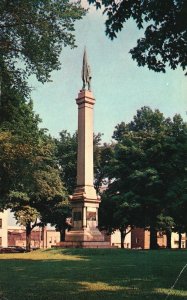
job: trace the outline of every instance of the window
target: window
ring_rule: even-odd
[[[136,238],[136,241],[135,241],[137,245],[139,242],[139,238]]]
[[[2,219],[0,219],[0,228],[2,228]]]

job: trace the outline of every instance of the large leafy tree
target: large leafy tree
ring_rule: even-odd
[[[38,129],[38,125],[40,121],[39,116],[34,114],[32,102],[28,103],[29,104],[25,103],[24,98],[18,93],[16,93],[14,88],[11,89],[5,94],[1,97],[0,114],[0,135],[1,139],[0,148],[1,153],[0,164],[0,184],[1,204],[4,199],[6,203],[7,199],[7,195],[11,189],[15,189],[19,184],[20,180],[28,177],[23,173],[27,170],[24,167],[24,162],[26,162],[28,158],[35,150],[37,144],[39,140],[40,136],[44,134],[44,131]],[[10,97],[6,97],[8,93]]]
[[[172,209],[173,205],[180,207],[186,205],[187,200],[185,190],[187,158],[186,154],[187,140],[186,124],[182,121],[181,117],[176,115],[173,120],[164,118],[163,114],[157,110],[153,111],[149,107],[144,107],[138,110],[134,120],[128,124],[122,123],[115,128],[114,136],[117,141],[114,151],[114,158],[111,165],[111,172],[110,176],[114,179],[109,187],[115,197],[121,198],[130,203],[133,197],[136,205],[140,205],[137,216],[131,225],[138,225],[144,227],[149,227],[151,235],[151,248],[155,248],[157,244],[156,232],[159,226],[159,217],[162,213],[162,229],[165,216],[165,229],[170,224],[174,227],[174,222],[168,222],[168,216],[175,221]],[[184,218],[183,223],[186,223]]]
[[[45,135],[41,135],[38,140],[34,140],[24,141],[17,136],[13,136],[4,131],[3,135],[5,140],[2,144],[2,151],[4,155],[1,162],[1,167],[4,172],[1,181],[1,193],[3,202],[1,202],[3,208],[10,208],[14,214],[19,223],[26,227],[27,250],[30,250],[30,241],[32,229],[37,226],[42,226],[48,222],[54,222],[54,217],[57,206],[64,206],[67,201],[66,193],[61,180],[59,171],[54,154],[55,145],[51,139]],[[63,219],[65,211],[61,211],[61,222],[63,227],[64,222]],[[3,187],[6,182],[6,189]],[[48,212],[52,212],[50,216]]]
[[[57,205],[64,207],[67,201],[66,192],[61,180],[58,166],[55,155],[55,144],[51,137],[47,136],[45,130],[39,129],[38,125],[40,121],[39,117],[33,111],[32,101],[27,104],[21,94],[15,91],[14,86],[9,91],[9,97],[4,101],[6,94],[3,94],[1,105],[0,138],[0,188],[1,200],[0,205],[1,209],[10,208],[15,215],[18,222],[26,227],[27,250],[30,250],[30,244],[31,232],[34,227],[38,225],[42,225],[48,222],[54,222],[54,217],[49,216],[49,210],[53,212],[53,216]],[[65,212],[61,210],[62,224]]]
[[[95,177],[94,185],[97,192],[98,193],[102,194],[102,190],[109,184],[107,174],[108,176],[108,168],[111,160],[113,156],[113,145],[105,143],[103,144],[100,143],[100,140],[97,144],[97,138],[94,144],[94,179]]]
[[[168,182],[167,201],[171,203],[169,208],[169,212],[170,216],[174,219],[175,224],[173,227],[174,230],[179,233],[180,242],[179,243],[179,247],[181,247],[181,234],[187,231],[187,224],[186,220],[187,210],[187,151],[186,153],[187,145],[187,124],[183,122],[182,118],[178,114],[173,118],[173,122],[170,123],[169,138],[169,144],[167,140],[166,146],[169,153],[168,160],[169,164],[168,169],[168,175],[170,179]]]
[[[136,200],[136,196],[131,192],[124,194],[116,191],[115,186],[114,189],[112,183],[105,192],[101,195],[102,199],[99,210],[99,226],[101,230],[106,230],[107,234],[111,234],[117,230],[121,231],[120,232],[121,238],[121,248],[124,248],[124,244],[126,235],[132,230],[133,226],[139,224],[139,204]]]
[[[32,229],[37,226],[43,226],[49,223],[54,223],[55,216],[59,217],[56,210],[58,202],[58,207],[67,205],[66,194],[61,181],[58,170],[54,166],[50,166],[46,161],[47,156],[49,160],[49,154],[42,158],[35,158],[41,160],[39,165],[35,166],[35,171],[33,170],[30,177],[28,184],[22,183],[22,190],[12,191],[9,196],[11,201],[11,208],[14,213],[16,218],[20,224],[26,226],[26,246],[28,251],[30,251],[31,233]],[[64,218],[66,219],[65,210],[61,210],[60,213],[61,220],[56,220],[55,226],[59,221],[62,227],[65,223]],[[45,160],[45,166],[41,166],[41,161]]]
[[[76,184],[77,164],[77,133],[71,134],[65,130],[64,129],[61,133],[60,131],[60,137],[56,141],[57,148],[57,152],[56,154],[60,168],[61,178],[64,183],[67,190],[69,194],[72,194],[75,188]]]
[[[60,138],[56,139],[57,151],[56,155],[58,160],[59,165],[61,174],[61,178],[69,194],[72,194],[74,191],[76,186],[77,166],[77,151],[78,145],[77,132],[71,134],[64,129],[60,134]],[[99,189],[102,183],[102,179],[104,178],[104,161],[109,160],[110,152],[109,146],[105,145],[106,146],[101,146],[101,136],[102,136],[99,132],[98,134],[94,134],[93,139],[93,145],[94,165],[95,187],[98,193]]]
[[[53,226],[55,226],[56,230],[60,232],[60,241],[65,241],[65,237],[66,229],[70,230],[71,226],[70,220],[71,214],[71,210],[70,203],[69,203],[66,191],[64,191],[64,195],[60,195],[60,197],[54,197],[49,201],[43,205],[42,209],[41,220],[43,224],[49,223]]]
[[[112,39],[116,38],[118,32],[122,30],[126,23],[130,18],[134,19],[138,28],[144,30],[144,37],[138,39],[137,44],[134,48],[130,50],[132,58],[136,60],[139,66],[143,66],[147,65],[149,69],[159,72],[165,72],[167,64],[170,68],[175,69],[178,65],[184,70],[186,70],[187,62],[186,50],[187,38],[187,0],[166,0],[162,1],[158,0],[122,0],[118,1],[112,0],[104,0],[100,1],[96,0],[88,0],[89,3],[95,3],[98,9],[102,6],[104,6],[104,12],[107,16],[106,23],[106,34]]]
[[[9,80],[15,88],[21,90],[27,95],[29,91],[26,81],[29,75],[34,74],[36,75],[37,79],[43,83],[49,79],[52,70],[58,70],[60,66],[59,57],[63,46],[75,47],[74,26],[74,21],[81,19],[85,12],[83,8],[82,9],[79,2],[73,2],[66,0],[8,0],[2,0],[0,3],[0,75],[2,83],[6,85],[6,77],[8,76]]]

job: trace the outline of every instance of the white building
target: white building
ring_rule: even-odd
[[[172,232],[171,241],[171,248],[178,248],[179,246],[179,234],[175,232]],[[186,235],[184,232],[182,235],[181,244],[181,248],[186,248]]]
[[[8,245],[8,211],[3,211],[5,212],[0,212],[0,247],[7,247]]]

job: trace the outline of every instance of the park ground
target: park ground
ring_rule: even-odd
[[[0,300],[31,300],[35,299],[40,300],[71,300],[114,299],[144,300],[147,299],[154,300],[164,299],[170,300],[179,299],[177,300],[187,299],[187,268],[185,268],[176,284],[174,289],[170,289],[176,280],[180,272],[187,262],[187,250],[160,250],[156,251],[146,250],[99,249],[98,249],[51,249],[47,250],[38,250],[30,253],[8,254],[0,254]]]

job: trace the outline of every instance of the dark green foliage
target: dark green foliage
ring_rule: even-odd
[[[139,66],[143,66],[147,65],[149,69],[151,69],[157,72],[165,72],[167,64],[172,69],[176,69],[178,65],[184,70],[186,70],[187,62],[187,54],[186,50],[187,40],[187,0],[166,0],[162,1],[158,0],[121,0],[123,1],[105,0],[100,1],[94,0],[88,0],[89,3],[95,3],[97,8],[104,6],[104,12],[107,16],[106,23],[106,34],[112,39],[117,38],[117,33],[123,29],[124,25],[130,18],[134,19],[138,28],[140,29],[144,29],[144,37],[143,37],[137,41],[137,46],[130,50],[132,58],[136,60]]]
[[[65,130],[63,130],[60,134],[60,139],[56,140],[57,150],[57,156],[60,169],[61,178],[69,194],[72,194],[74,190],[76,185],[77,165],[77,132],[72,135]]]
[[[112,209],[113,220],[117,214],[119,221],[123,224],[126,217],[126,223],[132,226],[149,227],[151,231],[155,233],[155,229],[171,232],[177,224],[181,224],[181,230],[186,228],[186,216],[187,195],[186,191],[187,169],[187,126],[178,114],[172,120],[164,118],[163,114],[157,110],[153,111],[148,107],[144,107],[138,110],[134,120],[128,124],[122,123],[116,126],[114,134],[117,142],[114,148],[113,160],[111,161],[108,175],[111,181],[109,188],[106,194],[110,201],[117,203]],[[120,216],[124,208],[124,215]],[[156,245],[155,240],[152,244]],[[182,217],[178,216],[182,213]]]
[[[79,2],[70,2],[67,0],[18,0],[20,1],[14,0],[2,0],[0,4],[0,70],[1,78],[4,78],[4,74],[8,73],[15,88],[20,89],[27,95],[28,95],[29,90],[26,83],[28,76],[35,74],[38,80],[44,83],[45,81],[49,80],[51,71],[54,70],[58,70],[60,66],[59,58],[62,48],[65,46],[75,47],[74,26],[74,21],[81,19],[85,12],[81,7]]]
[[[41,218],[42,223],[45,224],[49,223],[53,226],[55,226],[55,229],[60,232],[60,241],[64,241],[65,239],[65,233],[66,229],[70,229],[71,228],[70,223],[67,219],[71,217],[71,209],[70,204],[68,200],[68,196],[66,192],[64,190],[64,195],[59,197],[55,197],[43,205],[42,209]]]
[[[61,178],[69,194],[73,193],[76,186],[77,164],[77,150],[78,144],[77,131],[72,135],[65,130],[60,133],[60,139],[56,140],[57,150],[57,154],[58,161],[60,168]],[[94,158],[94,165],[95,187],[98,192],[104,176],[104,166],[108,158],[110,150],[107,145],[101,146],[101,135],[99,132],[98,134],[94,134],[93,138]]]
[[[67,209],[63,207],[68,206],[66,192],[62,183],[55,155],[55,144],[51,137],[46,134],[45,130],[39,129],[38,125],[40,121],[39,117],[33,112],[32,102],[27,104],[21,96],[13,88],[8,91],[12,98],[7,97],[5,102],[6,92],[2,97],[1,107],[0,138],[0,193],[1,197],[0,208],[10,208],[15,215],[18,222],[26,227],[27,245],[27,249],[30,250],[30,235],[33,228],[38,225],[42,225],[47,222],[54,222],[54,215],[57,208],[62,207],[61,211],[62,223],[64,224],[63,220],[66,216]]]

